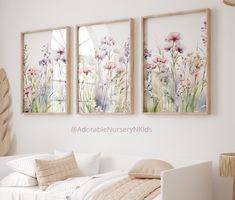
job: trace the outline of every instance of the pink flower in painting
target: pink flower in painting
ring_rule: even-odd
[[[116,68],[116,64],[114,63],[108,63],[103,67],[106,69],[110,70]]]
[[[28,97],[32,90],[32,86],[29,86],[25,88],[24,90],[24,94],[27,98]]]
[[[96,52],[95,57],[95,59],[99,60],[97,61],[102,61],[104,59],[104,55],[100,54]]]
[[[181,40],[182,38],[180,33],[177,32],[173,32],[171,33],[167,36],[166,41],[171,42],[171,41],[175,42]]]
[[[60,47],[62,48],[58,48],[56,51],[57,55],[56,54],[54,60],[58,62],[59,61],[63,61],[61,62],[66,63],[66,59],[65,52],[66,51],[64,47]]]
[[[167,42],[164,47],[164,50],[168,52],[169,51],[173,48],[173,43],[171,42]]]
[[[59,48],[58,48],[56,52],[60,55],[63,55],[65,52],[65,48],[63,47]]]
[[[93,70],[94,72],[94,67],[92,66],[87,65],[82,68],[79,68],[79,73],[82,74],[80,73],[85,73],[87,76],[88,73],[92,73]]]
[[[119,74],[123,73],[125,70],[126,69],[122,67],[118,67],[116,70],[116,73]]]
[[[83,68],[83,72],[86,73],[92,72],[94,69],[94,67],[90,66],[84,66]]]
[[[154,63],[161,64],[165,64],[167,61],[167,59],[159,56],[156,56],[153,60]]]
[[[177,44],[176,45],[174,48],[175,50],[176,51],[180,53],[183,53],[186,48],[186,46],[179,43]]]

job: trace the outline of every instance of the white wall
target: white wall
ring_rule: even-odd
[[[55,148],[77,149],[81,151],[99,151],[132,154],[152,154],[175,157],[185,157],[196,160],[205,159],[210,159],[214,161],[214,200],[231,200],[232,186],[231,180],[218,177],[218,156],[219,152],[235,151],[235,125],[234,121],[235,83],[235,53],[235,29],[234,25],[235,13],[235,8],[223,5],[222,0],[118,0],[22,0],[0,0],[0,65],[6,69],[10,80],[13,107],[12,124],[12,132],[15,136],[15,143],[12,152],[23,153],[51,151]],[[135,63],[135,89],[136,114],[132,116],[80,116],[74,113],[67,116],[26,116],[21,114],[20,95],[20,32],[30,30],[68,25],[73,26],[82,23],[132,17],[136,19],[136,37],[135,42],[136,46]],[[140,88],[141,84],[140,63],[140,16],[175,11],[202,8],[212,8],[212,67],[211,71],[212,83],[212,115],[208,116],[146,116],[141,114],[141,97]],[[71,126],[80,126],[95,127],[99,125],[117,127],[148,126],[154,130],[151,134],[71,134]],[[75,82],[75,66],[72,70],[72,86]],[[72,88],[72,101],[75,96],[75,88]]]

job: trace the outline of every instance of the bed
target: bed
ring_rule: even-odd
[[[127,176],[127,170],[137,160],[141,159],[144,157],[121,155],[106,155],[102,155],[100,170],[100,174],[92,176],[76,178],[58,182],[50,186],[46,191],[42,191],[37,187],[0,187],[0,198],[6,200],[90,200],[91,194],[101,188],[109,184]],[[177,168],[162,172],[161,187],[161,193],[153,200],[212,200],[212,188],[211,170],[212,164],[210,161],[192,162],[180,161],[173,161],[173,165]],[[0,158],[0,179],[12,172],[5,164],[8,160],[9,161],[26,155],[19,155]]]

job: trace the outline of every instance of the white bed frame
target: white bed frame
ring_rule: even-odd
[[[161,181],[162,186],[161,197],[158,199],[165,200],[212,200],[212,161],[193,162],[188,162],[192,164],[186,164],[186,160],[180,162],[172,162],[176,169],[169,170],[162,173],[162,177]],[[101,161],[100,172],[102,173],[118,169],[128,169],[138,160],[147,157],[120,155],[113,155],[103,154]],[[0,179],[12,172],[6,165],[6,162],[14,159],[19,158],[26,155],[18,155],[16,156],[0,157]]]

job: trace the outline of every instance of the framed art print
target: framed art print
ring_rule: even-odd
[[[70,93],[70,79],[69,75],[70,71],[70,28],[66,27],[64,28],[60,28],[43,30],[26,32],[22,33],[21,37],[22,41],[22,79],[23,105],[22,107],[23,113],[38,114],[45,114],[49,113],[54,114],[59,114],[68,113],[70,110],[70,101],[69,97]]]
[[[161,15],[144,17],[142,18],[143,50],[143,113],[168,114],[208,114],[210,106],[209,77],[210,55],[210,13],[209,9],[200,10],[174,13]]]
[[[124,19],[115,21],[103,22],[92,24],[88,24],[77,27],[77,54],[78,58],[77,60],[78,64],[77,71],[77,105],[78,113],[83,114],[95,113],[104,114],[129,114],[133,112],[132,92],[133,92],[132,76],[133,64],[133,19]]]

